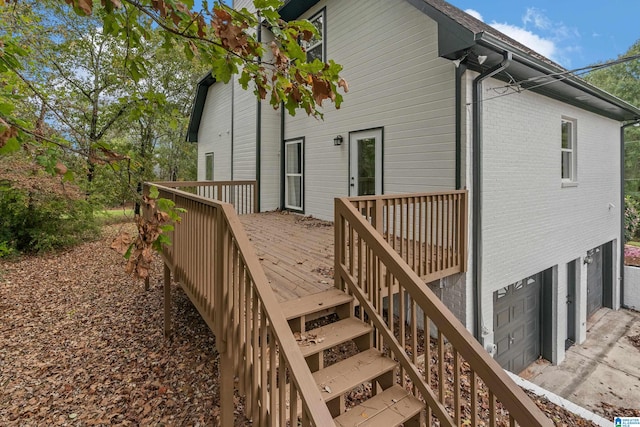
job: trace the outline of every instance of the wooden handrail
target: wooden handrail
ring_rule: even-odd
[[[497,409],[494,400],[494,395],[509,412],[509,422],[517,421],[521,426],[552,426],[551,422],[488,354],[469,332],[425,284],[424,280],[406,263],[398,252],[393,249],[372,223],[365,219],[349,198],[335,200],[336,265],[335,269],[336,287],[346,289],[356,297],[367,317],[377,330],[379,346],[385,346],[392,353],[428,404],[429,425],[431,410],[443,426],[461,424],[460,405],[460,356],[467,362],[471,370],[470,401],[472,417],[477,418],[479,409],[476,393],[476,377],[481,378],[489,391],[490,420],[495,422]],[[424,378],[419,378],[416,364],[418,347],[416,340],[416,308],[423,310],[425,333],[425,369]],[[438,335],[437,374],[438,397],[432,389],[430,342],[430,320],[436,326]],[[445,338],[451,347],[454,360],[453,385],[448,391],[445,380]],[[447,394],[453,394],[453,402],[448,406],[454,413],[442,412]],[[405,325],[411,323],[412,332],[410,342],[405,342]],[[394,313],[399,317],[399,339],[395,338]],[[399,307],[396,314],[394,310],[396,296]],[[410,320],[406,318],[407,308],[412,313]],[[405,352],[409,346],[411,357]]]
[[[291,425],[297,424],[298,413],[297,406],[298,400],[302,402],[301,420],[303,426],[335,426],[334,422],[263,271],[262,267],[233,207],[229,204],[154,183],[162,197],[173,200],[176,206],[187,210],[181,221],[170,234],[172,245],[165,247],[162,253],[164,261],[216,337],[216,346],[220,354],[222,383],[233,388],[234,377],[238,377],[239,392],[246,396],[245,415],[251,418],[255,426],[286,425],[288,420],[294,420]],[[231,425],[233,421],[233,409],[224,406],[233,400],[231,390],[224,390],[222,398],[226,403],[221,405],[222,425]]]
[[[419,276],[428,276],[434,280],[457,273],[465,272],[467,268],[467,237],[468,193],[465,189],[445,192],[381,195],[353,197],[348,199],[385,239],[390,245]]]
[[[154,185],[176,189],[180,189],[187,192],[233,205],[237,213],[241,215],[255,213],[259,212],[258,199],[258,188],[256,180],[235,180],[233,181],[166,181],[153,183]]]

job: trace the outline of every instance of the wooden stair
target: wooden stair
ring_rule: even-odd
[[[417,426],[424,425],[424,404],[409,392],[396,384],[397,363],[373,347],[373,327],[354,317],[354,302],[352,297],[337,289],[332,289],[327,291],[288,301],[281,304],[283,312],[298,341],[300,348],[337,426]],[[349,342],[354,342],[358,352],[352,356],[324,368],[325,351]],[[346,405],[346,395],[364,384],[371,384],[371,396],[366,400],[347,410]],[[323,318],[325,325],[306,331],[307,322]],[[325,323],[332,319],[332,323]]]

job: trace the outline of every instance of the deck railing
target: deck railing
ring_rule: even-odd
[[[433,280],[466,271],[467,255],[467,194],[466,189],[448,192],[396,195],[365,196],[349,198],[349,200],[356,208],[400,255],[407,264],[420,276],[429,276]]]
[[[165,302],[170,296],[167,291],[172,273],[214,333],[220,358],[219,370],[221,377],[220,394],[221,426],[234,426],[234,376],[239,379],[237,386],[239,393],[245,397],[245,415],[252,419],[252,426],[273,426],[300,425],[307,426],[333,426],[334,422],[315,383],[254,251],[232,205],[154,183],[159,190],[159,196],[174,201],[177,207],[186,209],[181,221],[170,234],[172,244],[163,250],[165,265]]]
[[[388,242],[390,234],[393,242],[398,236],[414,238],[417,225],[407,228],[405,221],[398,232],[388,223],[395,213],[385,214],[384,207],[400,205],[391,199],[385,199],[383,206],[350,199],[335,199],[335,286],[355,296],[360,305],[359,316],[375,328],[375,345],[400,363],[400,382],[427,403],[427,425],[453,426],[485,424],[492,425],[551,426],[550,422],[523,391],[511,379],[424,283],[440,276],[446,269],[432,269],[423,277],[405,262],[407,250],[403,253]],[[445,246],[445,253],[452,240],[438,238],[432,243],[426,240],[428,245]],[[441,230],[417,233],[424,235],[447,235],[452,229],[445,226]],[[454,242],[461,242],[460,230],[453,229]],[[435,200],[452,200],[440,194]],[[446,266],[446,262],[440,259],[439,266]],[[457,265],[464,266],[464,260],[458,260]],[[424,328],[418,330],[419,320]],[[449,254],[440,258],[452,259]],[[440,207],[440,216],[446,208]],[[380,218],[386,218],[382,226]],[[417,196],[423,201],[426,196]]]
[[[259,212],[257,189],[258,189],[256,180],[246,180],[244,181],[169,181],[155,183],[159,185],[170,188],[176,188],[189,193],[231,204],[239,215]]]

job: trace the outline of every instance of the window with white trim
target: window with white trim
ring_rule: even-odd
[[[307,62],[313,62],[316,58],[322,62],[325,62],[325,10],[323,9],[317,14],[310,18],[309,20],[316,28],[318,32],[318,36],[313,36],[311,40],[302,42],[302,47],[305,49],[307,57]]]
[[[561,125],[561,176],[563,182],[577,182],[577,142],[576,121],[572,119],[562,118]]]
[[[304,171],[304,139],[295,139],[293,140],[285,141],[285,199],[285,208],[294,210],[303,211]]]
[[[214,154],[215,153],[211,152],[205,154],[205,180],[209,181],[213,181],[214,179]]]

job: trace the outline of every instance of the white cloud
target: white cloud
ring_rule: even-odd
[[[554,22],[542,10],[529,6],[522,17],[522,24],[518,25],[506,22],[502,23],[494,21],[488,25],[507,35],[540,54],[567,67],[571,66],[569,56],[570,52],[580,51],[580,46],[575,43],[580,39],[580,35],[576,29],[567,26],[561,22]],[[465,9],[466,13],[484,22],[483,16],[476,9]]]
[[[466,9],[464,12],[470,15],[479,20],[484,22],[482,15],[477,11],[473,9]]]
[[[556,57],[558,50],[555,42],[549,38],[545,38],[530,31],[524,28],[509,24],[492,22],[490,25],[494,28],[546,57],[556,61],[560,59]]]
[[[522,19],[525,26],[530,23],[534,24],[534,28],[546,30],[550,28],[552,24],[548,17],[545,16],[542,12],[535,8],[531,7],[526,10],[525,14]]]

